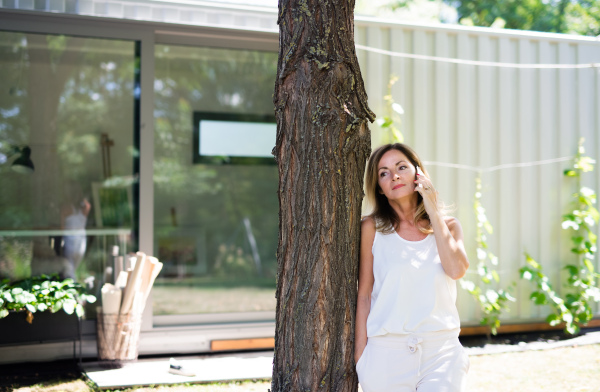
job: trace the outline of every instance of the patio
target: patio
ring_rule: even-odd
[[[168,373],[169,359],[165,357],[157,358],[144,358],[121,369],[103,369],[94,362],[84,362],[82,367],[88,379],[82,378],[71,362],[60,362],[5,366],[0,368],[0,390],[12,390],[23,392],[81,391],[94,389],[127,390],[135,386],[137,391],[234,391],[267,390],[270,386],[272,351],[252,352],[182,357],[177,358],[184,367],[197,373],[194,377],[179,376]],[[469,391],[474,392],[538,390],[549,391],[594,391],[600,379],[600,328],[594,328],[575,338],[568,338],[559,332],[498,335],[489,345],[481,335],[461,338],[471,358],[471,368],[469,374]]]

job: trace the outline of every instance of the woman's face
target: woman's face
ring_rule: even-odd
[[[416,169],[405,155],[396,149],[393,149],[386,152],[379,161],[378,168],[378,183],[383,194],[390,200],[397,200],[409,197],[418,197],[414,191],[415,187]]]

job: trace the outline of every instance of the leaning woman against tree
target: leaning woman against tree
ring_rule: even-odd
[[[463,392],[470,361],[458,339],[460,324],[456,303],[457,290],[455,281],[464,276],[469,264],[463,243],[463,233],[457,218],[445,216],[443,206],[431,181],[417,154],[407,145],[397,143],[382,146],[372,153],[366,168],[366,193],[374,211],[362,221],[358,295],[356,320],[355,357],[359,381],[364,392]]]

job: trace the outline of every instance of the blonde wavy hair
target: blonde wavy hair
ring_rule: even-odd
[[[369,216],[374,219],[377,231],[387,234],[392,233],[397,229],[401,220],[389,203],[387,197],[383,194],[378,182],[379,177],[378,168],[379,163],[383,155],[390,150],[397,150],[406,156],[413,166],[420,167],[423,173],[428,177],[430,176],[415,151],[407,145],[398,143],[384,145],[376,149],[371,155],[368,161],[365,176],[365,190],[367,199],[369,203],[373,208]],[[414,217],[414,224],[422,232],[426,234],[433,233],[429,217],[425,209],[424,203],[421,194],[417,192],[417,206]],[[423,227],[418,224],[424,219],[428,222],[427,226]],[[446,210],[445,206],[438,201],[442,214]]]

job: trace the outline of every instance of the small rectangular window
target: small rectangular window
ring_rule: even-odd
[[[275,116],[263,115],[220,113],[194,112],[194,149],[193,153],[194,163],[235,164],[275,164],[271,151],[275,145],[276,133]]]

